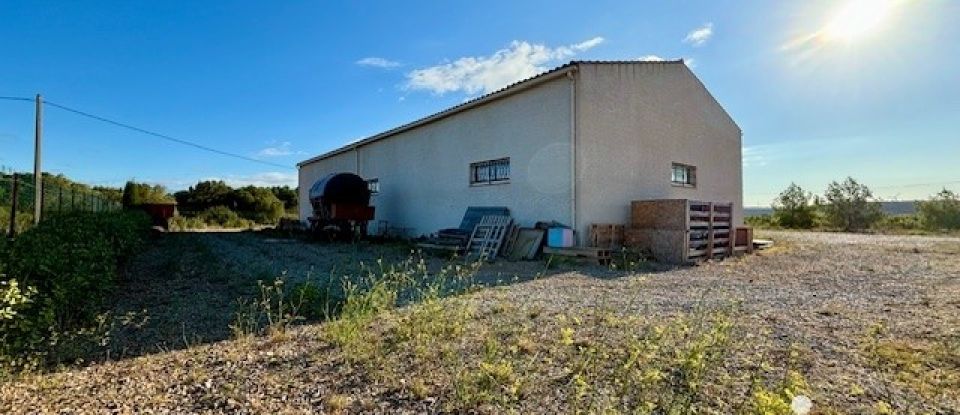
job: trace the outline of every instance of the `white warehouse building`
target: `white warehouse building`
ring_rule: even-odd
[[[592,223],[628,223],[631,201],[647,199],[689,199],[733,203],[733,223],[742,225],[742,194],[741,129],[682,61],[649,62],[633,61],[575,61],[468,102],[356,142],[299,163],[299,218],[304,221],[312,215],[308,192],[313,184],[330,173],[351,172],[367,179],[375,193],[370,201],[376,210],[375,222],[407,230],[407,236],[418,236],[457,226],[469,206],[505,206],[523,227],[539,221],[557,221],[573,228],[582,244]]]

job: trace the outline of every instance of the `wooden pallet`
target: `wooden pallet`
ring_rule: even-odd
[[[464,250],[463,246],[457,245],[442,244],[426,242],[416,243],[417,247],[425,249],[432,250],[448,251],[459,254]]]
[[[738,238],[732,222],[733,218],[733,204],[729,203],[699,201],[686,199],[637,200],[631,203],[630,229],[625,230],[624,242],[629,247],[648,251],[661,261],[671,263],[685,263],[703,261],[713,258],[732,255]]]
[[[607,249],[617,249],[623,247],[624,237],[624,225],[616,224],[591,224],[590,230],[589,241],[589,246]]]
[[[728,203],[702,202],[698,201],[687,201],[687,220],[689,232],[686,261],[701,261],[713,258],[718,256],[723,257],[733,255],[734,251],[731,234],[732,204]]]
[[[609,265],[612,259],[612,250],[594,247],[574,248],[565,248],[543,247],[543,254],[566,256],[581,258],[587,258],[596,260],[601,265]]]
[[[495,259],[498,254],[512,222],[512,219],[508,216],[484,216],[474,229],[466,248],[467,255],[483,260],[491,261]]]

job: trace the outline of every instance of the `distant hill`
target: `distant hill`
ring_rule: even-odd
[[[890,202],[882,202],[882,207],[885,214],[892,215],[899,215],[916,214],[916,201],[892,201]]]
[[[916,213],[915,201],[888,201],[886,202],[881,202],[883,212],[888,215],[907,215]],[[773,210],[771,207],[744,207],[744,213],[745,217],[767,215],[772,214]]]
[[[747,217],[756,216],[769,215],[773,213],[773,209],[770,207],[744,207],[744,216]]]

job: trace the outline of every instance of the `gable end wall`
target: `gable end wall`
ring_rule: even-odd
[[[741,130],[684,64],[635,65],[623,64],[581,64],[578,72],[577,89],[577,144],[576,167],[577,221],[580,240],[585,241],[591,223],[629,223],[629,207],[632,200],[647,199],[680,198],[734,203],[734,222],[742,225],[742,189]],[[677,187],[671,184],[671,162],[696,166],[696,188]]]

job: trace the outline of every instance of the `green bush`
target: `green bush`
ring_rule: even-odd
[[[822,206],[827,224],[831,227],[845,231],[856,231],[868,229],[883,217],[880,204],[874,200],[871,190],[851,177],[847,177],[841,184],[835,181],[830,183],[825,193],[826,203]]]
[[[252,225],[248,220],[242,218],[234,211],[224,206],[214,206],[203,211],[198,216],[203,222],[209,225],[228,228],[246,228]]]
[[[206,229],[207,225],[201,218],[193,216],[188,216],[176,215],[168,220],[168,229],[172,231],[181,231],[202,229]]]
[[[18,234],[33,226],[33,217],[32,213],[22,211],[19,209],[16,218],[16,230]],[[6,206],[0,206],[0,236],[5,238],[9,232],[10,212],[10,208]]]
[[[773,204],[774,213],[773,217],[778,225],[786,228],[809,229],[814,226],[815,218],[815,206],[810,203],[813,198],[811,193],[803,190],[799,185],[792,183],[777,197]]]
[[[166,188],[160,185],[151,185],[144,183],[140,183],[128,181],[123,189],[121,198],[123,206],[128,208],[138,206],[143,204],[152,203],[170,202],[174,199],[167,192]]]
[[[917,209],[920,222],[923,227],[932,230],[951,230],[960,229],[960,196],[953,192],[946,189],[943,190],[926,201],[921,201],[917,203]]]
[[[217,206],[225,206],[238,213],[240,217],[260,223],[274,224],[283,216],[286,210],[295,211],[297,201],[297,194],[295,190],[288,187],[278,187],[270,188],[251,186],[234,189],[222,181],[202,181],[186,190],[178,192],[174,195],[180,208],[185,211],[204,211]]]
[[[771,215],[767,214],[763,214],[761,215],[748,216],[744,218],[745,224],[755,228],[763,228],[767,229],[778,228],[778,225]]]
[[[915,215],[889,215],[884,217],[876,223],[874,224],[873,228],[883,232],[895,232],[916,231],[922,229],[920,219]]]
[[[0,262],[4,263],[0,291],[4,291],[4,302],[0,308],[15,307],[14,314],[0,323],[0,366],[24,366],[23,356],[44,353],[44,348],[53,346],[52,338],[58,333],[81,329],[94,322],[106,303],[117,282],[117,266],[141,249],[150,226],[150,219],[143,212],[114,212],[110,213],[75,213],[53,216],[20,235],[17,239],[0,247]],[[9,298],[25,297],[24,302]]]
[[[234,191],[234,205],[243,217],[259,223],[275,223],[284,215],[284,205],[270,189],[250,186]]]

